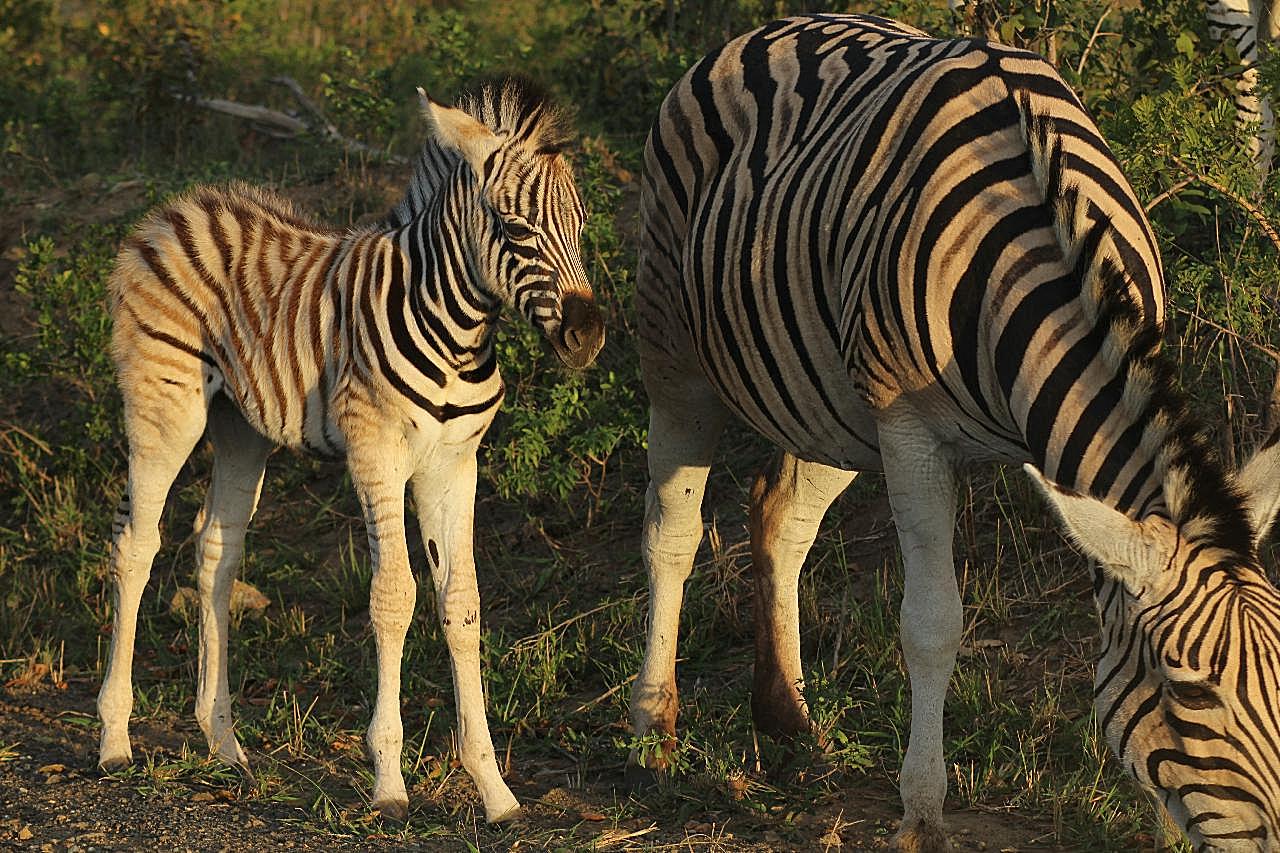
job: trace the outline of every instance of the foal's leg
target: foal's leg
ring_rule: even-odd
[[[879,441],[890,502],[901,545],[904,568],[904,584],[900,632],[911,685],[911,728],[900,781],[905,814],[896,841],[902,850],[936,851],[948,849],[941,816],[947,786],[942,742],[944,702],[962,632],[962,609],[956,580],[952,550],[956,493],[954,471],[930,432],[913,415],[889,411],[879,417]]]
[[[798,459],[787,452],[778,452],[752,488],[750,516],[751,542],[756,593],[754,606],[755,660],[752,700],[753,719],[758,730],[774,737],[792,737],[808,732],[810,724],[803,696],[803,672],[800,651],[798,600],[798,579],[806,556],[816,536],[821,520],[832,502],[850,484],[856,473]]]
[[[654,732],[668,736],[659,755],[638,757],[652,770],[666,768],[667,753],[674,745],[677,702],[675,667],[679,622],[685,582],[691,572],[695,553],[702,537],[701,503],[712,457],[727,416],[726,410],[702,375],[691,376],[646,363],[645,376],[650,399],[650,424],[648,438],[649,482],[643,526],[642,557],[648,572],[650,597],[646,650],[642,667],[632,690],[631,715],[634,734],[642,736]]]
[[[458,739],[461,762],[475,783],[483,802],[487,822],[500,822],[517,816],[519,805],[500,774],[487,721],[480,667],[480,602],[473,555],[473,524],[477,468],[474,446],[453,453],[442,447],[436,460],[412,476],[412,486],[423,540],[433,577],[437,608],[450,654],[459,726]]]
[[[204,430],[207,411],[199,362],[187,363],[159,359],[129,371],[121,368],[125,424],[129,448],[129,475],[127,489],[116,515],[109,569],[114,579],[114,620],[107,669],[97,702],[101,726],[99,765],[108,772],[129,765],[132,756],[127,727],[133,704],[131,673],[137,617],[141,598],[160,542],[159,523],[170,486]]]
[[[212,477],[204,508],[198,523],[198,583],[200,606],[199,668],[195,714],[208,742],[210,754],[248,770],[248,761],[235,736],[231,713],[227,660],[229,605],[234,577],[241,560],[246,528],[257,506],[267,457],[273,444],[254,430],[224,395],[215,398],[209,410],[208,433],[214,452]]]
[[[400,683],[403,648],[416,597],[416,584],[410,569],[404,523],[405,488],[409,463],[403,436],[366,428],[378,418],[372,415],[354,421],[366,427],[363,433],[347,430],[349,468],[366,523],[373,566],[369,609],[377,651],[378,682],[375,706],[366,739],[376,773],[372,806],[390,819],[401,820],[408,818],[408,798],[401,770],[403,731],[400,709]]]

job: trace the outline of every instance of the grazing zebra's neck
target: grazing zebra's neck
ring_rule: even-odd
[[[1033,344],[1016,364],[997,361],[997,371],[1013,390],[1009,406],[1024,435],[1034,465],[1059,487],[1095,497],[1137,521],[1156,514],[1169,520],[1200,542],[1249,559],[1253,553],[1251,528],[1241,499],[1177,382],[1172,365],[1160,351],[1161,327],[1144,319],[1128,288],[1127,279],[1108,263],[1102,263],[1095,281],[1084,281],[1078,304],[1060,307],[1039,322]]]
[[[1033,182],[1043,200],[1037,209],[1023,209],[1015,219],[1021,231],[1009,241],[1018,248],[993,265],[988,311],[1008,316],[987,343],[1001,391],[1034,465],[1060,487],[1091,495],[1136,520],[1157,514],[1177,523],[1212,517],[1226,547],[1247,555],[1251,539],[1244,511],[1176,380],[1170,363],[1159,352],[1163,330],[1163,272],[1152,231],[1120,168],[1073,95],[1064,87],[1034,86],[1010,76]]]

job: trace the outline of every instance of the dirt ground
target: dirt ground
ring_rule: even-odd
[[[406,838],[394,827],[371,820],[366,837],[335,836],[308,825],[304,809],[263,800],[238,788],[176,783],[159,789],[145,774],[127,778],[108,778],[94,767],[96,739],[92,684],[74,682],[62,689],[52,686],[0,689],[0,847],[46,851],[137,850],[252,851],[283,848],[300,851],[410,849],[439,850],[589,849],[606,850],[885,850],[899,809],[896,793],[888,787],[849,791],[826,802],[815,813],[796,815],[783,834],[712,814],[698,814],[676,826],[656,814],[613,824],[592,809],[624,795],[620,771],[585,780],[581,788],[557,784],[557,774],[534,773],[532,779],[516,779],[512,788],[525,805],[525,814],[516,826],[495,830],[481,825],[449,827],[451,838]],[[947,815],[957,851],[1068,850],[1052,842],[1053,826],[1008,814],[961,811]],[[134,723],[135,763],[203,747],[191,721],[175,720]],[[421,791],[412,791],[410,825],[430,823],[432,808]],[[459,794],[474,797],[464,780],[458,781]]]

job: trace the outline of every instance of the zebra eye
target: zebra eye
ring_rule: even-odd
[[[1213,690],[1202,683],[1179,681],[1168,681],[1165,686],[1169,694],[1178,704],[1190,710],[1202,710],[1219,707],[1221,703]]]
[[[525,241],[531,238],[534,234],[533,230],[522,222],[509,217],[502,217],[501,221],[504,234],[510,240],[518,242]]]

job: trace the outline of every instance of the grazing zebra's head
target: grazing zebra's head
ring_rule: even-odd
[[[1094,498],[1061,489],[1027,466],[1077,542],[1102,564],[1095,574],[1095,593],[1103,629],[1102,647],[1095,678],[1095,707],[1104,735],[1126,771],[1161,804],[1198,851],[1280,851],[1280,595],[1259,567],[1255,548],[1269,528],[1280,502],[1280,444],[1259,451],[1232,482],[1216,489],[1192,482],[1175,466],[1166,480],[1165,497],[1169,518],[1153,514],[1137,522]]]
[[[604,326],[580,257],[579,238],[585,219],[585,209],[575,187],[572,170],[562,151],[572,137],[566,115],[527,83],[510,78],[463,98],[458,109],[437,105],[418,89],[432,139],[418,166],[414,185],[435,183],[436,188],[457,169],[468,171],[477,202],[469,228],[459,235],[468,243],[469,265],[478,285],[522,314],[546,335],[558,357],[569,367],[581,368],[591,364],[604,343]],[[401,207],[412,204],[413,188]]]

